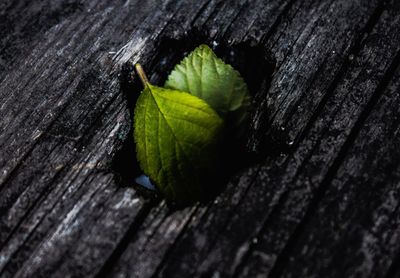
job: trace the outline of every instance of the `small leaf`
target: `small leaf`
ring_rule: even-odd
[[[250,103],[250,97],[247,86],[240,74],[231,66],[225,63],[219,58],[215,54],[207,45],[200,45],[177,65],[168,78],[165,84],[166,88],[175,89],[188,92],[206,101],[219,115],[225,119],[229,119],[229,124],[234,128],[243,128],[243,123],[247,120]]]
[[[145,82],[145,88],[139,97],[135,108],[134,125],[134,137],[136,142],[137,158],[142,169],[165,195],[168,199],[189,201],[198,199],[204,190],[202,190],[204,176],[214,171],[215,156],[219,153],[216,148],[222,130],[223,122],[216,112],[204,101],[197,97],[185,92],[157,87]]]

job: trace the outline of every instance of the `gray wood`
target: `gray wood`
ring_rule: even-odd
[[[395,1],[327,0],[211,1],[78,1],[74,0],[34,1],[21,0],[0,2],[0,277],[105,277],[226,277],[397,277],[400,248],[398,241],[399,134],[400,42],[400,5]],[[230,49],[237,49],[234,61],[254,89],[254,108],[247,146],[258,157],[233,174],[225,189],[213,200],[173,210],[159,197],[150,197],[128,183],[124,176],[136,167],[127,138],[131,137],[132,108],[140,88],[131,68],[138,60],[146,69],[154,83],[159,83],[185,52],[201,42],[217,45],[227,60]]]

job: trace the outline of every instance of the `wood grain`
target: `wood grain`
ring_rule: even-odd
[[[395,277],[399,272],[399,171],[400,5],[395,1],[328,0],[208,1],[108,1],[102,0],[5,1],[0,6],[0,277],[322,277]],[[152,197],[131,185],[129,177],[137,173],[131,137],[132,109],[140,88],[131,70],[133,64],[140,60],[154,83],[162,82],[172,65],[198,43],[217,44],[221,55],[228,59],[230,50],[237,51],[232,63],[242,71],[254,94],[252,121],[247,146],[256,158],[233,174],[223,191],[210,202],[173,210],[161,197]]]

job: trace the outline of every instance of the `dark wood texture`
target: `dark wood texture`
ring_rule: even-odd
[[[400,266],[400,1],[364,0],[255,0],[144,1],[68,0],[3,0],[0,7],[0,277],[372,277],[399,277]],[[212,201],[174,210],[160,198],[154,198],[129,185],[129,169],[137,167],[132,157],[131,135],[132,109],[139,87],[131,69],[138,60],[145,66],[153,82],[158,83],[185,52],[201,42],[218,45],[223,56],[230,49],[237,49],[236,67],[241,67],[254,93],[254,108],[247,147],[258,157],[233,175],[224,190]]]

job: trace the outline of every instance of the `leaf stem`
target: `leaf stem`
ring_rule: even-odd
[[[137,74],[138,74],[141,81],[144,87],[147,87],[149,83],[149,81],[142,67],[138,62],[136,65],[135,63],[135,67]]]

